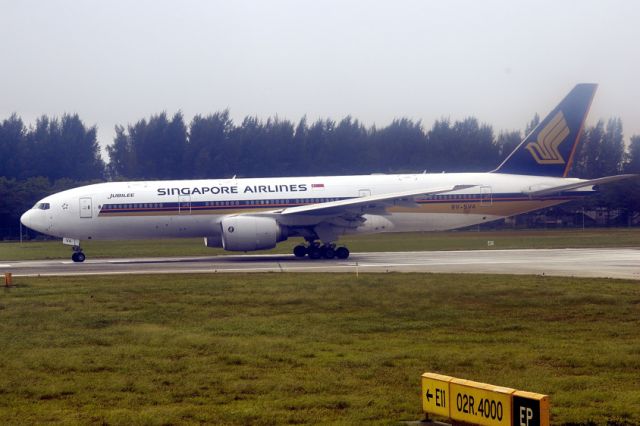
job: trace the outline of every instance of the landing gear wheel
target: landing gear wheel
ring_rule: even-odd
[[[348,249],[345,247],[340,247],[335,250],[335,254],[338,259],[346,259],[348,258],[350,253]]]
[[[77,251],[79,252],[74,252],[72,256],[72,260],[75,262],[80,263],[85,261],[86,257],[83,252]]]
[[[328,246],[323,246],[323,257],[327,259],[332,259],[336,256],[336,252],[332,247]]]
[[[303,245],[299,245],[295,247],[294,246],[293,254],[296,256],[294,257],[302,258],[306,256],[307,254],[307,248]]]
[[[322,255],[321,248],[316,245],[311,245],[307,250],[309,258],[314,260],[319,259]]]

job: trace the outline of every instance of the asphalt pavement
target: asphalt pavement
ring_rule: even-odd
[[[123,274],[276,272],[299,272],[316,273],[323,272],[370,273],[401,272],[467,273],[527,274],[559,276],[622,278],[640,280],[640,248],[627,248],[597,249],[551,249],[444,251],[353,253],[348,260],[319,260],[299,259],[291,255],[268,255],[260,254],[199,257],[91,259],[88,252],[85,263],[75,263],[70,260],[0,261],[0,273],[10,272],[15,276],[55,276]]]

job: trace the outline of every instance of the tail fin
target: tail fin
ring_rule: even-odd
[[[509,174],[517,174],[565,177],[571,167],[587,114],[597,87],[597,84],[578,84],[573,89],[538,125],[503,162],[494,172]]]

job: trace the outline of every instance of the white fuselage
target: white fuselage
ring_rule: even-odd
[[[215,237],[220,235],[220,219],[229,215],[274,212],[290,207],[410,190],[460,184],[474,185],[466,189],[425,197],[412,206],[397,205],[376,213],[368,212],[361,226],[344,228],[343,233],[426,231],[454,229],[490,221],[559,204],[589,193],[591,189],[582,189],[551,196],[531,197],[525,193],[579,181],[579,179],[485,173],[437,174],[371,175],[355,176],[303,177],[123,182],[102,183],[80,187],[58,193],[45,198],[21,218],[24,224],[45,234],[82,240],[167,238],[184,237]],[[278,223],[291,229],[290,236],[303,235],[297,231],[309,225],[308,217],[292,216],[277,216]],[[313,223],[317,223],[319,218],[313,217]]]

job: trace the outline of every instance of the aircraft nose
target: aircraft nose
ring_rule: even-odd
[[[32,228],[33,217],[33,213],[32,210],[28,210],[21,216],[20,221],[23,225],[29,228]]]

